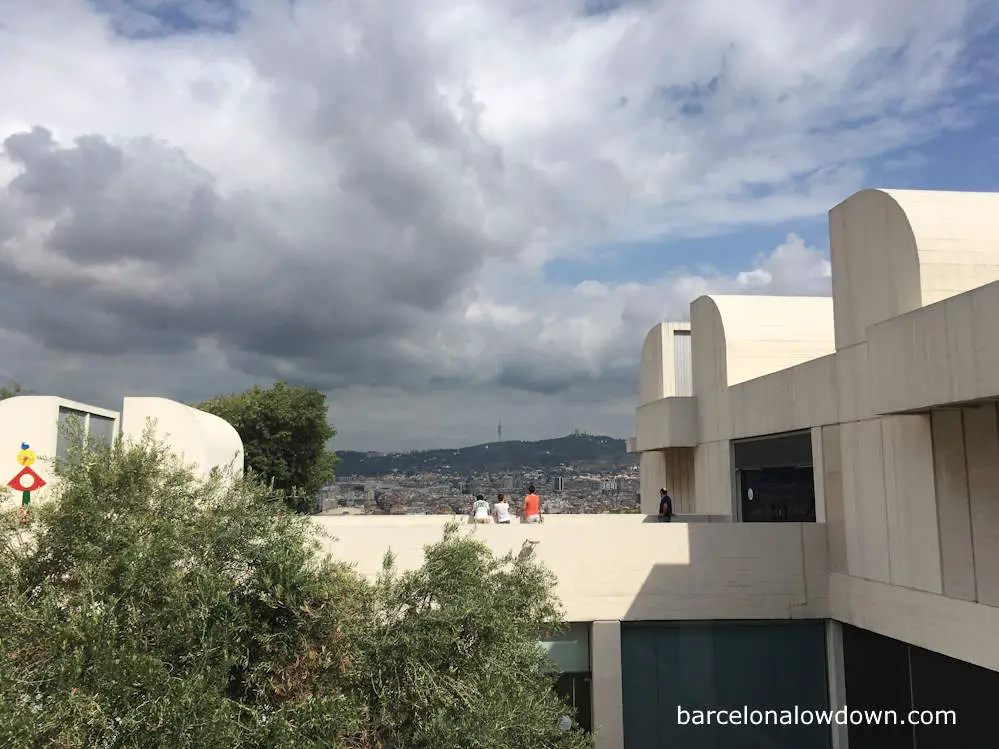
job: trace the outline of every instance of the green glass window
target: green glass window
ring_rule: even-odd
[[[679,747],[687,749],[802,749],[821,749],[831,746],[831,728],[817,724],[779,725],[786,711],[828,710],[828,692],[824,621],[766,621],[762,622],[622,623],[622,680],[626,749],[661,749]],[[715,710],[711,725],[706,724],[708,710]],[[746,716],[733,719],[731,710]]]
[[[572,623],[560,632],[549,632],[543,633],[540,639],[542,648],[544,648],[560,673],[582,673],[590,671],[590,658],[589,625],[585,623]]]

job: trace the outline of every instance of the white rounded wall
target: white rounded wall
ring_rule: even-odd
[[[215,469],[226,469],[230,467],[237,473],[243,473],[243,447],[241,439],[235,429],[219,417],[169,399],[157,397],[126,397],[124,401],[122,416],[122,435],[133,440],[140,439],[148,427],[152,427],[155,437],[166,444],[171,451],[193,466],[198,475],[206,477]]]

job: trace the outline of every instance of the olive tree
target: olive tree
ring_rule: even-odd
[[[498,749],[576,748],[592,745],[582,731],[561,732],[557,719],[569,709],[554,692],[549,665],[537,642],[539,632],[562,624],[550,573],[533,560],[494,555],[465,531],[451,525],[440,541],[428,547],[422,567],[400,573],[389,554],[379,578],[370,580],[351,566],[321,553],[325,542],[312,522],[278,502],[267,502],[268,489],[251,479],[220,474],[201,481],[149,434],[139,442],[74,448],[50,499],[40,505],[28,529],[7,513],[0,529],[0,746],[109,747],[306,747],[439,749],[443,747]]]

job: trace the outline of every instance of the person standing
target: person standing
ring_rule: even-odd
[[[540,499],[537,494],[534,486],[530,485],[528,489],[528,493],[524,500],[523,512],[522,512],[525,523],[538,523],[542,522],[542,517],[540,507]]]
[[[665,487],[660,489],[660,498],[659,515],[658,515],[660,522],[671,522],[673,515],[673,504],[672,499],[669,495],[668,491]]]

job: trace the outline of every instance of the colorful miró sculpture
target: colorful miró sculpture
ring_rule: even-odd
[[[30,506],[31,492],[41,489],[46,483],[30,466],[35,463],[37,456],[30,448],[28,443],[22,442],[16,457],[18,463],[23,469],[8,482],[8,486],[16,491],[22,491],[22,502],[21,509],[22,521],[27,523],[30,517]]]

